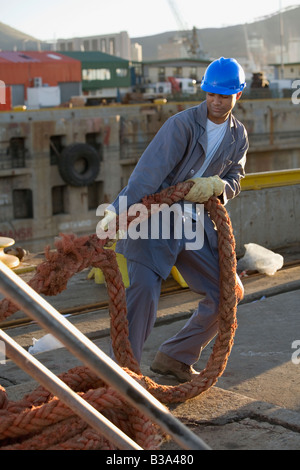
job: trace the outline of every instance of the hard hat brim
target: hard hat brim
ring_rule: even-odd
[[[226,95],[231,95],[236,94],[242,91],[243,91],[246,86],[246,83],[242,84],[237,88],[233,89],[230,89],[225,87],[209,85],[204,83],[201,83],[201,89],[206,92],[217,94]]]

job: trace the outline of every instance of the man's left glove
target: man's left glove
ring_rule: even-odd
[[[198,177],[187,180],[188,181],[193,181],[194,184],[187,195],[186,195],[184,199],[190,201],[190,202],[201,203],[208,201],[209,198],[213,196],[218,196],[222,194],[225,188],[225,182],[217,175],[209,177]]]

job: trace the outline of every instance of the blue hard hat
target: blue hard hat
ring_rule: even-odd
[[[201,83],[201,87],[204,91],[218,94],[231,95],[242,91],[246,87],[245,74],[243,69],[239,63],[234,59],[221,57],[210,64],[207,68]]]

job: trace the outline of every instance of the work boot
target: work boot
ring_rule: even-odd
[[[194,377],[200,374],[194,370],[193,367],[176,360],[163,353],[158,351],[150,367],[153,372],[158,373],[164,375],[172,375],[176,377],[179,382],[184,382],[191,381]]]

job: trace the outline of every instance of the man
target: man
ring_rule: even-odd
[[[206,100],[199,105],[185,110],[171,117],[166,121],[142,155],[131,176],[126,187],[120,193],[101,221],[101,228],[106,229],[119,210],[120,196],[126,196],[128,206],[141,201],[144,196],[158,192],[163,188],[194,178],[195,184],[185,198],[182,207],[194,205],[186,218],[185,208],[182,222],[184,226],[189,216],[193,227],[199,230],[197,207],[195,204],[204,202],[214,195],[219,197],[224,204],[240,192],[240,179],[244,176],[244,172],[248,142],[246,130],[242,124],[232,116],[232,111],[246,84],[243,69],[235,60],[222,57],[209,65],[201,82],[201,87],[206,93]],[[157,373],[174,375],[181,382],[191,380],[196,372],[192,366],[198,361],[201,351],[217,333],[217,321],[219,297],[219,274],[217,233],[208,213],[204,212],[204,223],[203,246],[194,250],[186,249],[185,229],[180,240],[174,236],[174,228],[172,224],[171,236],[167,239],[132,239],[128,237],[118,243],[117,248],[127,259],[130,285],[126,292],[129,328],[129,337],[135,357],[140,362],[144,343],[154,326],[162,279],[168,278],[171,268],[175,265],[191,289],[207,296],[200,301],[197,309],[179,333],[162,344],[150,368]]]

